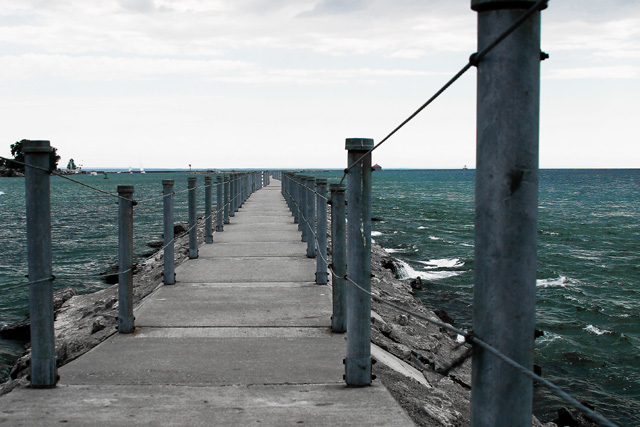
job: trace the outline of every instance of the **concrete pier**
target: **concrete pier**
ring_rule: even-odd
[[[160,287],[135,310],[136,328],[133,334],[116,334],[80,358],[59,369],[61,380],[55,390],[17,389],[0,398],[0,425],[23,426],[251,426],[409,426],[413,423],[384,387],[376,381],[371,387],[347,388],[343,380],[346,345],[344,335],[331,333],[331,287],[315,284],[315,260],[306,257],[306,246],[280,193],[280,181],[273,180],[271,184],[253,194],[221,232],[213,235],[213,244],[199,246],[198,259],[188,259],[176,268],[176,285]]]

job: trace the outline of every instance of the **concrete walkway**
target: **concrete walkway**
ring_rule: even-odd
[[[17,389],[0,399],[0,426],[252,426],[407,426],[413,423],[381,384],[355,389],[345,387],[342,378],[346,336],[330,333],[330,288],[314,284],[315,260],[306,258],[306,248],[280,193],[279,182],[274,180],[272,185],[253,194],[222,232],[214,234],[214,244],[199,246],[199,259],[186,261],[176,269],[177,285],[164,286],[147,298],[136,311],[136,333],[128,335],[115,335],[88,353],[60,369],[61,382],[54,390]]]

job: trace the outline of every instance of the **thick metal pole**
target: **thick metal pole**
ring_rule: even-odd
[[[237,201],[237,179],[238,177],[236,173],[230,174],[230,199],[229,216],[234,218],[235,214]]]
[[[323,178],[317,178],[316,182],[317,202],[316,200],[317,210],[317,251],[316,274],[316,284],[328,284],[327,261],[327,201],[326,196],[327,180]]]
[[[226,174],[223,176],[224,180],[224,217],[223,221],[225,225],[230,223],[229,217],[230,215],[230,175]]]
[[[36,282],[29,285],[29,302],[31,345],[31,386],[38,388],[47,388],[55,386],[57,379],[54,332],[53,284],[51,253],[50,181],[48,171],[51,148],[49,141],[25,141],[22,146],[25,157],[25,179],[27,230],[27,254],[29,282]],[[45,169],[41,170],[29,167],[29,165]]]
[[[134,324],[133,307],[133,205],[132,199],[134,191],[134,187],[130,185],[118,185],[117,190],[120,197],[118,204],[119,232],[119,264],[118,307],[118,333],[133,333],[135,328]]]
[[[315,177],[309,177],[306,184],[307,186],[306,190],[307,194],[306,215],[307,221],[305,224],[307,227],[307,258],[314,258],[316,255],[316,207],[316,197],[315,193],[316,181]]]
[[[204,180],[205,184],[205,243],[209,244],[213,243],[213,231],[212,196],[212,180],[211,176],[205,176]]]
[[[342,184],[330,184],[329,189],[331,193],[331,268],[334,274],[331,279],[333,298],[333,314],[331,317],[331,331],[341,333],[347,331],[347,288],[344,276],[347,272],[347,246],[346,227],[345,204],[345,194],[346,187]]]
[[[216,232],[223,232],[224,229],[223,224],[223,215],[224,207],[223,200],[224,196],[223,181],[223,176],[218,174],[216,182],[217,183],[216,187],[217,191],[216,192],[217,197],[216,227]]]
[[[331,264],[333,272],[332,281],[333,308],[332,323],[332,331],[338,333],[344,333],[346,330],[346,282],[344,278],[346,271],[346,227],[345,204],[345,192],[346,188],[344,184],[330,184],[331,202],[331,232],[332,260]]]
[[[162,180],[164,198],[163,202],[164,218],[164,285],[170,285],[175,284],[174,259],[174,248],[175,244],[174,237],[174,203],[173,199],[174,187],[174,180],[168,179]]]
[[[353,167],[347,174],[347,195],[349,206],[347,219],[347,276],[365,290],[370,292],[371,256],[371,154],[365,156],[360,162],[356,163],[374,145],[372,139],[352,138],[346,140],[346,148],[348,152],[348,166]],[[366,386],[372,382],[370,342],[371,297],[355,287],[352,283],[348,283],[347,290],[347,356],[345,362],[345,379],[348,386]]]
[[[196,185],[197,177],[188,177],[188,215],[189,237],[189,258],[194,259],[198,258],[197,237],[197,229],[196,225],[197,221],[196,212]]]
[[[477,84],[477,142],[474,287],[473,328],[476,335],[527,368],[533,368],[535,308],[538,166],[540,59],[540,13],[537,12],[478,63]],[[532,381],[478,346],[473,353],[472,378],[472,426],[519,426],[532,425]],[[478,12],[478,49],[483,49],[519,18],[535,1],[516,0],[512,1],[472,0],[472,8]]]
[[[299,183],[299,198],[298,202],[299,216],[299,221],[298,228],[302,235],[301,240],[304,242],[308,242],[308,231],[309,229],[306,224],[308,220],[306,216],[307,214],[307,201],[308,193],[306,189],[308,176],[301,176]]]

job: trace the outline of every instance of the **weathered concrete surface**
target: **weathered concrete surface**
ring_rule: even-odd
[[[230,284],[219,286],[215,284],[187,284],[180,286],[166,286],[160,289],[155,297],[144,303],[136,314],[137,325],[142,327],[151,326],[216,327],[230,326],[281,327],[308,326],[329,328],[331,311],[327,303],[331,290],[326,286],[320,288],[314,283],[295,283],[295,286],[281,286],[277,283],[263,283],[255,287],[235,287]]]
[[[381,426],[398,427],[408,425],[406,416],[384,387],[377,385],[364,389],[349,389],[337,384],[305,385],[273,385],[210,387],[188,387],[168,385],[137,386],[87,385],[60,386],[53,390],[19,390],[2,398],[3,407],[0,413],[0,425],[39,427],[60,425],[73,427],[98,426],[169,426],[173,427],[226,426]],[[28,419],[19,418],[25,403],[31,408]]]
[[[298,256],[305,253],[307,244],[303,242],[247,242],[223,243],[216,239],[217,233],[214,237],[214,244],[210,244],[204,245],[199,248],[199,258],[239,257],[241,256],[248,257],[285,257]]]
[[[406,426],[414,424],[381,384],[359,389],[347,389],[342,381],[345,336],[330,333],[330,288],[313,284],[316,261],[306,258],[304,248],[296,254],[290,250],[300,239],[300,235],[291,224],[283,223],[290,231],[268,231],[270,227],[254,227],[249,224],[268,224],[271,217],[280,220],[288,214],[274,180],[274,186],[256,193],[231,220],[239,228],[227,227],[213,238],[235,246],[235,255],[212,252],[196,260],[186,261],[176,269],[177,284],[157,289],[135,312],[137,329],[133,334],[113,336],[78,359],[60,368],[61,381],[55,390],[35,390],[19,387],[0,398],[0,426],[98,425],[121,426],[141,425],[152,426],[266,425],[271,426],[303,425]],[[270,256],[259,256],[249,248],[242,254],[242,243],[265,242],[261,249],[270,249]]]

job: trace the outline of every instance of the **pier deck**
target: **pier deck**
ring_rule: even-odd
[[[281,195],[278,180],[253,194],[220,233],[214,234],[214,243],[200,246],[198,259],[188,260],[176,268],[176,284],[159,288],[136,309],[136,332],[128,335],[116,334],[83,356],[60,369],[61,380],[56,388],[47,390],[17,389],[1,398],[0,426],[215,426],[220,425],[243,426],[255,425],[270,426],[405,426],[414,425],[383,385],[376,381],[372,387],[347,388],[342,379],[346,344],[345,335],[330,332],[331,292],[329,287],[314,284],[315,260],[306,258],[306,247]]]

